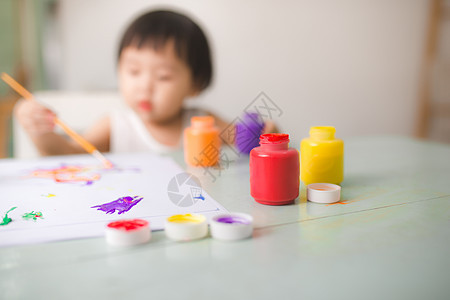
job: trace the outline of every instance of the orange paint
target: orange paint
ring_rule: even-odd
[[[338,205],[339,204],[344,205],[349,204],[349,203],[341,201],[339,202],[328,204],[326,206],[334,205]]]
[[[333,191],[338,189],[338,188],[327,185],[325,185],[315,184],[313,189],[315,190],[322,191]]]
[[[34,171],[30,174],[31,177],[40,178],[45,178],[54,180],[56,182],[68,183],[81,182],[85,182],[86,184],[90,184],[94,181],[98,180],[102,177],[98,174],[82,174],[92,170],[93,169],[88,167],[72,166],[63,166],[55,169],[42,169]]]

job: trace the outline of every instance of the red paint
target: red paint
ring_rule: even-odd
[[[148,226],[149,222],[145,220],[139,219],[134,219],[130,220],[124,220],[112,222],[107,225],[109,228],[113,228],[119,230],[130,231],[139,229],[143,227]]]
[[[289,134],[264,134],[260,136],[260,147],[253,148],[250,154],[250,181],[251,195],[258,203],[269,205],[282,205],[294,203],[299,194],[299,152],[294,148],[289,148]]]

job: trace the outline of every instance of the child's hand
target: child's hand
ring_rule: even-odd
[[[266,121],[263,130],[263,134],[272,133],[278,133],[279,131],[274,122],[270,121]]]
[[[56,116],[54,112],[42,105],[35,101],[26,100],[22,99],[15,105],[14,113],[19,122],[24,128],[30,136],[37,136],[48,133],[53,131],[55,125],[54,120]]]

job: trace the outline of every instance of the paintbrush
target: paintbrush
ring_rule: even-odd
[[[67,125],[58,118],[56,116],[54,119],[54,123],[58,125],[63,129],[65,133],[75,141],[89,153],[99,160],[103,163],[105,167],[110,168],[114,165],[104,156],[89,142],[80,135],[73,130]],[[15,80],[6,73],[2,73],[1,78],[7,84],[25,99],[31,101],[36,101],[32,94],[21,85]]]

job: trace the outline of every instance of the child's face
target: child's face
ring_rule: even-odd
[[[191,73],[189,68],[176,54],[173,41],[168,41],[165,46],[157,51],[149,47],[143,47],[139,49],[137,47],[129,46],[123,50],[119,60],[118,74],[120,91],[126,102],[140,117],[144,122],[157,123],[161,124],[169,122],[179,116],[182,106],[183,100],[188,97],[195,95],[197,91],[194,87]]]

